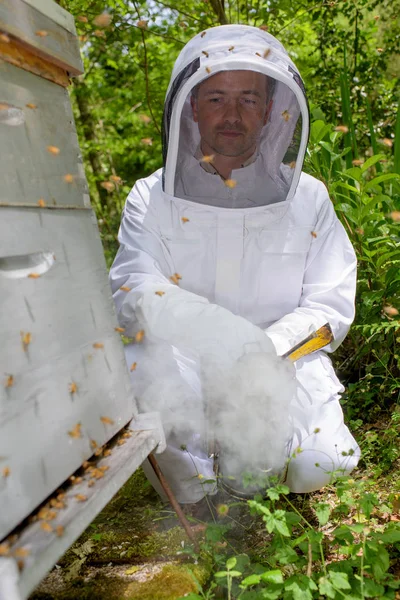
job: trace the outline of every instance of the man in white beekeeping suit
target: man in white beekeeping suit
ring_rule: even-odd
[[[333,472],[348,473],[356,466],[360,450],[344,423],[339,400],[343,388],[337,379],[328,356],[344,339],[354,316],[356,261],[352,246],[335,212],[324,185],[302,171],[309,130],[308,106],[300,75],[280,42],[260,29],[241,25],[229,25],[211,28],[194,37],[183,49],[175,64],[166,98],[163,125],[164,168],[137,182],[128,196],[119,233],[120,247],[110,274],[119,320],[127,335],[145,340],[127,347],[126,356],[141,409],[161,411],[169,445],[158,461],[180,503],[193,503],[215,492],[213,462],[208,446],[211,437],[220,443],[224,475],[250,469],[280,475],[292,492],[312,492],[331,482]],[[291,364],[279,357],[327,322],[333,330],[334,343]]]

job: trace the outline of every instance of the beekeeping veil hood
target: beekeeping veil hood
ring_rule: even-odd
[[[209,29],[197,35],[183,48],[174,66],[166,98],[163,121],[163,152],[164,164],[163,181],[164,191],[167,195],[184,198],[200,203],[232,208],[258,206],[291,199],[294,195],[301,172],[308,139],[309,123],[308,107],[303,84],[296,68],[281,43],[272,36],[258,28],[242,25],[225,25]],[[233,191],[218,175],[211,175],[209,170],[199,159],[200,137],[198,124],[194,121],[190,102],[193,88],[208,78],[220,72],[229,70],[249,70],[264,74],[274,80],[272,106],[268,121],[262,130],[257,149],[249,166],[232,171],[231,177],[235,182]]]

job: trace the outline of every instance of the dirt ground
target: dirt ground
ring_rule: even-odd
[[[145,478],[142,471],[138,470],[62,558],[31,595],[29,600],[117,600],[121,599],[138,600],[175,600],[190,592],[194,592],[209,578],[210,568],[206,562],[190,554],[190,542],[171,508],[163,504]],[[201,536],[204,526],[192,522],[197,534]]]

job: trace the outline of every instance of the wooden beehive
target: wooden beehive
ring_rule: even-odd
[[[117,326],[96,219],[91,208],[68,92],[69,77],[83,73],[73,17],[51,0],[2,0],[0,7],[0,295],[0,541],[93,453],[94,444],[101,446],[137,413]]]

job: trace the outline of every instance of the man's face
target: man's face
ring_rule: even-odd
[[[202,140],[203,151],[212,152],[229,157],[237,157],[244,156],[254,149],[258,141],[262,129],[268,118],[270,106],[267,106],[267,79],[265,75],[256,72],[244,70],[218,72],[200,84],[196,98],[192,98],[192,106],[194,121],[198,123],[200,133]]]

